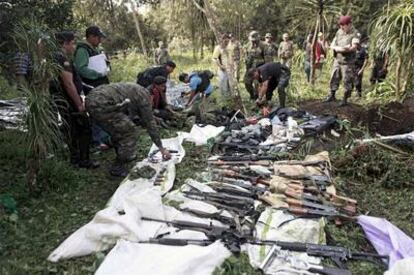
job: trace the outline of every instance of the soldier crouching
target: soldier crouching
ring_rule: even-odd
[[[128,174],[127,164],[136,159],[136,147],[139,131],[132,118],[139,116],[141,124],[145,127],[152,140],[159,149],[162,154],[164,159],[170,159],[170,152],[163,147],[152,111],[152,105],[147,90],[141,86],[131,83],[115,83],[95,88],[93,93],[88,94],[85,101],[86,108],[92,118],[96,120],[102,128],[110,134],[116,153],[116,158],[110,170],[111,175],[115,176],[126,177]]]

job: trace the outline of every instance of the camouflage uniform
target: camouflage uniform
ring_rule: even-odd
[[[146,128],[152,140],[158,147],[162,147],[161,141],[152,112],[152,106],[148,92],[144,87],[131,83],[114,83],[97,87],[86,97],[85,102],[86,108],[92,118],[98,122],[111,136],[117,154],[117,158],[112,169],[117,169],[127,163],[135,159],[136,155],[136,146],[138,135],[138,129],[132,119],[138,116],[142,125]],[[120,106],[126,99],[130,99],[130,103],[123,106]]]
[[[350,97],[354,84],[356,76],[356,69],[355,65],[356,59],[356,52],[342,53],[334,53],[335,57],[330,82],[331,98],[334,99],[336,91],[338,90],[341,79],[343,79],[344,86],[345,90],[344,98],[344,102],[346,105],[347,98]],[[331,46],[346,47],[351,46],[352,39],[357,37],[357,32],[354,28],[349,33],[345,33],[342,29],[339,29],[336,34]]]
[[[253,83],[248,79],[247,74],[247,73],[250,69],[259,67],[265,63],[264,55],[265,49],[265,47],[263,43],[257,40],[254,44],[252,41],[249,41],[244,50],[245,54],[246,73],[244,77],[244,82],[246,89],[250,95],[251,100],[252,99],[256,99],[257,97],[255,83]]]
[[[164,47],[158,47],[155,51],[154,55],[155,63],[155,64],[160,65],[162,65],[166,63],[166,62],[171,60],[170,55],[169,57],[168,49]]]
[[[282,41],[279,46],[278,53],[278,57],[280,58],[280,62],[290,68],[291,66],[291,62],[293,55],[293,42],[291,41]]]
[[[264,57],[265,63],[274,62],[278,52],[278,47],[276,43],[270,42],[271,43],[264,42],[265,49],[264,53]]]

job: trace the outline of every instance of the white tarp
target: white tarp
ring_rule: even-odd
[[[295,216],[285,213],[280,210],[275,210],[268,207],[261,215],[256,225],[257,239],[268,240],[292,242],[302,242],[319,244],[325,242],[324,223],[322,220],[306,219],[295,218]],[[251,265],[257,268],[261,265],[272,246],[264,246],[250,245],[246,245]],[[286,260],[286,257],[276,257],[266,270],[266,274],[296,274],[294,273],[286,273],[286,268],[287,269],[295,268],[292,263]],[[306,253],[300,253],[288,252],[294,257],[302,261],[314,264],[320,263],[320,259],[308,256]],[[285,273],[278,273],[278,270],[280,270]]]
[[[125,241],[119,241],[107,256],[95,274],[100,275],[147,275],[151,274],[158,275],[170,275],[174,274],[187,275],[193,274],[196,275],[210,275],[216,267],[221,265],[225,259],[232,254],[218,241],[208,246],[203,247],[191,245],[179,247],[177,246],[167,246],[161,245],[133,243]]]
[[[193,142],[194,142],[196,146],[207,144],[207,141],[211,138],[218,136],[225,128],[224,126],[217,127],[212,125],[207,125],[202,127],[197,125],[194,125],[191,130],[190,133],[186,133],[180,132],[180,135],[183,135],[186,141]]]

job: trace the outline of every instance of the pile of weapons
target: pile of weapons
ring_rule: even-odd
[[[270,205],[274,208],[282,209],[301,217],[324,217],[335,220],[338,224],[344,221],[353,220],[356,213],[357,202],[353,199],[338,195],[335,193],[329,173],[329,161],[326,160],[316,155],[315,160],[303,161],[276,161],[277,157],[251,156],[238,157],[228,156],[221,156],[210,158],[209,163],[212,168],[214,182],[210,184],[217,192],[227,193],[229,195],[236,195],[243,198],[252,198],[266,203]]]
[[[238,153],[244,153],[253,154],[261,156],[266,156],[286,151],[296,147],[300,140],[299,138],[291,139],[281,139],[275,142],[268,144],[264,143],[272,133],[272,125],[265,125],[255,124],[241,127],[238,129],[229,129],[216,138],[215,143],[215,151],[225,154]]]
[[[345,262],[349,260],[364,260],[373,262],[377,264],[386,264],[388,257],[372,253],[353,252],[346,248],[342,247],[304,243],[267,240],[260,239],[255,236],[255,226],[262,209],[260,201],[275,208],[281,209],[299,217],[316,218],[324,217],[334,220],[338,223],[352,219],[356,213],[356,201],[352,199],[335,194],[329,174],[330,163],[326,152],[301,161],[277,161],[275,157],[255,156],[219,156],[211,157],[208,161],[211,180],[205,184],[210,191],[201,190],[196,187],[181,191],[183,195],[189,199],[203,202],[215,206],[219,211],[214,213],[206,212],[199,210],[186,208],[181,210],[197,217],[210,219],[221,226],[205,223],[197,223],[181,220],[166,221],[148,218],[142,218],[145,220],[165,223],[181,230],[191,230],[204,233],[208,239],[179,239],[169,238],[164,235],[159,238],[151,239],[147,242],[165,245],[182,246],[191,244],[206,246],[220,239],[232,253],[239,253],[242,244],[273,246],[260,267],[265,272],[268,267],[276,256],[276,250],[306,252],[309,256],[332,258],[339,268],[326,267],[318,265],[308,264],[295,265],[295,268],[301,269],[320,274],[352,274],[346,269]]]

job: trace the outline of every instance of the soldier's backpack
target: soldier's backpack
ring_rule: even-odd
[[[155,66],[145,70],[142,72],[138,73],[137,78],[137,84],[138,84],[144,87],[147,87],[152,84],[153,80],[156,76],[162,76],[167,77],[168,75],[164,67],[165,66]]]

